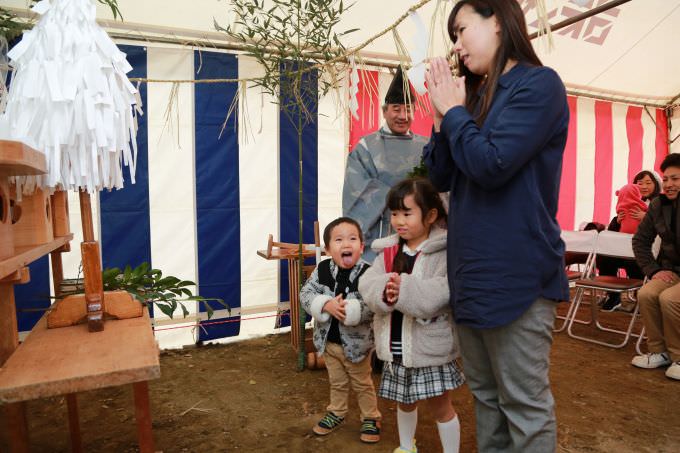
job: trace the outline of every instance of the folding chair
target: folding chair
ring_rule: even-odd
[[[566,270],[570,288],[574,286],[574,282],[579,279],[584,277],[584,273],[589,267],[593,256],[598,235],[597,230],[590,230],[588,231],[562,231],[561,235],[562,239],[565,243],[565,258]],[[566,327],[574,305],[570,300],[566,302],[570,304],[566,315],[562,316],[558,315],[557,318],[563,320],[561,326],[553,330],[555,333],[563,331]],[[577,320],[576,322],[583,323],[586,322]],[[577,265],[577,269],[572,268]]]
[[[591,303],[591,315],[588,323],[596,330],[622,335],[623,339],[620,343],[608,342],[574,333],[573,329],[574,323],[578,322],[577,317],[579,308],[583,302],[585,290],[589,289],[594,292],[601,291],[624,293],[632,294],[643,286],[644,280],[640,279],[625,278],[616,276],[602,276],[596,275],[596,256],[606,256],[633,260],[634,256],[632,248],[632,235],[628,234],[609,231],[603,231],[598,236],[595,247],[595,251],[592,256],[588,267],[583,278],[575,280],[576,292],[573,305],[568,316],[568,324],[567,331],[568,335],[574,338],[614,348],[623,348],[632,336],[640,336],[632,333],[639,310],[637,299],[625,331],[603,326],[598,319],[599,308],[595,302]]]

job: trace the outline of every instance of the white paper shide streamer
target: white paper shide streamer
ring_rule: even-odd
[[[22,141],[45,154],[49,173],[33,180],[18,180],[25,193],[35,186],[52,189],[60,186],[65,189],[93,191],[123,187],[122,165],[128,165],[132,184],[134,180],[137,152],[136,143],[136,112],[141,114],[136,90],[125,75],[132,69],[125,57],[102,28],[96,22],[96,10],[92,0],[42,0],[32,9],[43,16],[33,29],[24,33],[23,38],[8,54],[14,70],[5,113],[0,119],[0,134],[4,138]]]
[[[349,55],[349,61],[351,70],[350,73],[350,83],[349,94],[350,98],[349,103],[349,109],[351,114],[354,119],[359,119],[358,112],[359,106],[357,98],[359,81],[359,74],[354,55]]]
[[[409,16],[416,29],[415,33],[408,49],[409,55],[413,66],[408,71],[408,78],[411,83],[419,95],[423,95],[426,91],[425,84],[425,75],[429,33],[425,25],[416,11],[411,11]]]

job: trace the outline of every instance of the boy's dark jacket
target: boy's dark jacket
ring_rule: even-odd
[[[359,277],[370,264],[360,259],[350,272],[350,286],[346,298],[346,320],[339,323],[339,328],[343,349],[348,360],[353,363],[357,363],[363,360],[373,348],[374,341],[371,325],[373,314],[363,301],[357,289]],[[329,313],[322,311],[324,304],[329,300],[335,297],[335,279],[338,273],[338,267],[331,258],[319,264],[301,290],[300,299],[303,309],[314,318],[314,328],[313,341],[318,352],[323,354],[331,322],[331,317]]]

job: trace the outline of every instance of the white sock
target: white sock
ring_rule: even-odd
[[[460,445],[460,423],[457,415],[447,422],[441,423],[437,421],[437,426],[443,450],[443,453],[458,453]]]
[[[403,411],[398,407],[397,411],[398,431],[399,433],[400,447],[408,451],[413,451],[413,440],[415,435],[418,416],[418,412],[417,408],[410,412]]]

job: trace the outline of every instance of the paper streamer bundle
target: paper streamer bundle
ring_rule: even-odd
[[[16,181],[25,193],[30,193],[35,186],[51,189],[60,186],[65,189],[94,191],[123,187],[122,164],[129,166],[130,178],[134,184],[136,156],[136,112],[141,113],[136,90],[125,75],[132,69],[125,57],[102,28],[96,22],[96,9],[91,0],[41,0],[32,9],[42,16],[34,28],[24,33],[23,38],[8,54],[14,69],[6,109],[0,120],[0,137],[22,141],[44,153],[47,161],[48,174],[40,177],[18,177]]]

